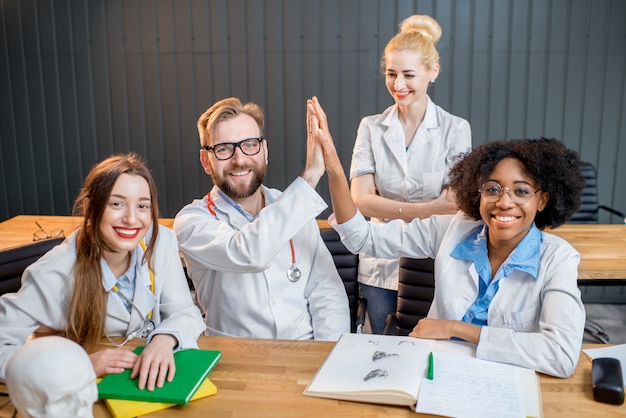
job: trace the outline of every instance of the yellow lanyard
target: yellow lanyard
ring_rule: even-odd
[[[154,273],[153,269],[149,266],[150,282],[151,282],[150,289],[152,294],[154,294],[155,290],[155,282]],[[141,246],[145,253],[147,247],[144,241],[143,240],[139,242]],[[151,320],[152,314],[152,310],[148,313],[147,318]]]

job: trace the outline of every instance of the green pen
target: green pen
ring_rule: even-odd
[[[427,379],[432,380],[433,380],[434,376],[434,362],[433,353],[431,352],[429,353],[428,362]]]

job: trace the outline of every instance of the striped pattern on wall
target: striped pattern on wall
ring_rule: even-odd
[[[338,0],[110,0],[76,1],[0,0],[0,221],[20,213],[68,215],[84,176],[93,164],[111,154],[133,150],[147,157],[159,185],[161,215],[170,217],[193,198],[202,196],[212,185],[198,162],[197,117],[214,101],[231,95],[258,103],[265,108],[271,160],[266,185],[284,189],[302,170],[305,158],[305,99],[316,94],[326,108],[345,170],[349,165],[359,118],[381,111],[391,103],[379,68],[381,52],[402,19],[414,13],[432,14],[444,29],[438,46],[443,70],[429,94],[442,107],[471,121],[474,144],[500,138],[549,136],[559,138],[598,167],[600,202],[626,212],[626,194],[622,192],[626,173],[626,2],[619,0]],[[328,191],[322,180],[319,190],[330,203]],[[601,222],[619,221],[602,214]]]

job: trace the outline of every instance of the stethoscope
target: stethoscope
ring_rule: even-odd
[[[141,337],[144,338],[148,337],[151,332],[155,330],[155,325],[151,318],[153,312],[152,310],[145,316],[134,301],[118,288],[117,284],[111,288],[115,292],[131,304],[131,308],[136,309],[143,318],[143,322],[141,327],[130,333],[121,344],[115,343],[108,335],[106,335],[110,342],[116,346],[121,347],[141,333]],[[153,268],[149,268],[150,280],[150,290],[153,295],[154,293],[155,281]],[[140,244],[145,253],[146,250],[146,245],[144,241],[140,241]]]
[[[296,265],[296,261],[295,248],[294,244],[293,239],[289,240],[291,255],[292,263],[291,267],[287,271],[287,276],[289,281],[293,283],[297,282],[301,278],[302,274],[300,270]],[[217,219],[218,217],[215,211],[216,206],[211,198],[210,191],[207,195],[207,208],[212,215]]]

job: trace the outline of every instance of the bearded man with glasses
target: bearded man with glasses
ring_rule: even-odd
[[[242,104],[238,98],[227,98],[216,103],[199,117],[198,126],[201,148],[199,154],[203,170],[212,177],[214,187],[204,198],[195,200],[186,206],[176,215],[174,226],[187,269],[196,289],[198,303],[204,312],[207,334],[256,338],[337,340],[343,333],[350,332],[349,308],[346,292],[331,256],[320,235],[316,217],[328,206],[314,189],[325,170],[307,160],[307,164],[302,174],[283,192],[265,187],[263,183],[268,163],[267,140],[263,137],[264,117],[262,109],[254,103]]]

